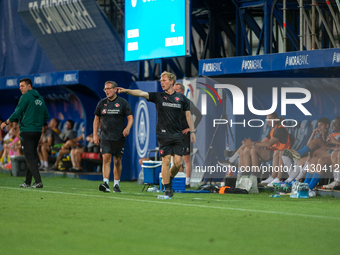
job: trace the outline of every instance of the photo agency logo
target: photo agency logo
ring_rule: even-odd
[[[263,80],[249,79],[220,79],[221,84],[213,84],[211,82],[209,87],[197,82],[197,85],[202,85],[200,89],[203,93],[199,94],[202,115],[209,115],[205,119],[206,125],[203,133],[197,132],[197,140],[200,145],[200,151],[206,156],[200,161],[198,158],[193,164],[195,173],[216,174],[210,178],[220,178],[219,173],[227,174],[233,176],[240,169],[235,166],[221,163],[228,155],[233,155],[231,150],[240,146],[240,139],[249,138],[255,139],[264,133],[268,134],[269,130],[279,121],[281,125],[291,130],[295,127],[299,127],[300,119],[306,117],[312,117],[313,109],[312,93],[313,89],[307,90],[309,84],[296,81],[295,79],[267,79]],[[261,167],[257,169],[241,169],[241,171],[259,171],[263,172],[277,170],[266,166]],[[275,112],[280,116],[284,116],[284,120],[275,118],[267,120],[267,116]],[[215,107],[222,107],[223,113],[221,115],[221,109]]]
[[[219,101],[220,105],[223,107],[222,101],[219,94],[218,93],[214,88],[209,85],[205,83],[199,82],[196,83],[199,84],[203,85],[212,91],[212,93],[208,90],[204,88],[196,87],[199,89],[205,92],[207,94],[202,94],[201,97],[201,114],[203,115],[207,115],[207,95],[209,95],[212,99],[215,105],[215,107],[217,107],[217,103],[213,95],[214,93],[215,95]]]
[[[311,100],[311,94],[308,89],[297,87],[272,87],[272,104],[270,108],[266,109],[257,109],[254,107],[253,94],[253,87],[247,87],[247,101],[243,92],[238,86],[230,84],[215,84],[215,88],[203,83],[199,83],[209,88],[218,98],[222,107],[227,107],[223,106],[221,98],[215,89],[220,89],[225,89],[230,92],[232,99],[233,115],[245,115],[245,101],[249,111],[253,114],[259,116],[266,116],[271,114],[276,111],[280,100],[281,112],[281,116],[287,116],[287,105],[293,105],[306,116],[311,116],[311,114],[304,105]],[[247,120],[245,119],[241,122],[233,122],[233,120],[221,119],[213,119],[213,127],[229,123],[231,127],[234,125],[239,125],[253,127],[262,127],[266,123],[261,119],[253,119]],[[201,94],[201,102],[202,116],[207,114],[207,94]],[[285,127],[295,127],[298,123],[295,119],[285,119],[280,123]],[[211,93],[207,89],[199,88],[208,94],[213,100],[216,107],[217,105],[216,101]],[[292,94],[299,95],[299,98],[289,98],[288,94]],[[281,95],[279,98],[278,92],[280,88]],[[292,123],[289,126],[287,123],[288,121]],[[277,121],[276,119],[267,121]],[[226,91],[222,92],[226,94]]]

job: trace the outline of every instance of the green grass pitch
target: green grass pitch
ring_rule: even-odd
[[[157,200],[158,193],[141,192],[142,187],[134,182],[120,182],[122,193],[103,193],[98,190],[99,182],[62,178],[43,178],[44,189],[28,189],[18,187],[23,181],[24,177],[12,177],[8,174],[0,173],[0,254],[6,255],[31,254],[120,254],[261,254],[339,254],[338,247],[340,219],[340,199],[331,197],[318,197],[307,199],[294,199],[284,196],[277,198],[269,198],[270,193],[264,192],[257,194],[240,195],[200,194],[175,194],[172,200]],[[111,190],[113,182],[109,182]]]

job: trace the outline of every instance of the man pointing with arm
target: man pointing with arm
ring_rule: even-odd
[[[161,85],[164,92],[145,92],[141,90],[132,90],[121,88],[118,89],[118,93],[126,93],[133,96],[142,97],[151,102],[155,103],[157,112],[157,121],[156,132],[160,150],[160,154],[162,158],[162,178],[165,189],[164,195],[171,197],[173,196],[172,181],[180,169],[182,164],[183,146],[183,141],[181,125],[181,120],[182,112],[185,112],[187,121],[191,132],[191,141],[195,142],[196,138],[194,132],[194,127],[190,121],[191,117],[190,112],[190,103],[186,97],[179,93],[175,92],[174,87],[176,80],[176,76],[169,72],[163,72],[161,75]],[[173,155],[173,165],[170,170],[171,155]]]

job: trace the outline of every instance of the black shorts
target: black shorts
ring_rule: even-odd
[[[100,143],[100,150],[101,154],[110,154],[113,156],[122,157],[124,152],[125,143],[125,139],[123,140],[116,141],[106,140],[102,140],[101,138]]]
[[[191,136],[189,131],[187,134],[183,134],[183,155],[190,155],[192,153],[193,143],[191,143]]]
[[[183,156],[183,138],[181,137],[176,138],[176,137],[169,138],[165,138],[160,136],[157,136],[158,142],[159,142],[160,156],[165,157],[163,156],[172,155],[176,155]]]

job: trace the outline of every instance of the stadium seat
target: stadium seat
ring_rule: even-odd
[[[267,136],[271,129],[269,126],[267,121],[265,119],[265,124],[263,125],[261,135],[260,133],[259,141],[263,141],[261,140],[263,139]]]
[[[65,125],[63,124],[65,123],[60,121],[59,126],[58,124],[58,129],[59,129],[61,133]]]
[[[85,152],[81,154],[81,158],[86,172],[90,172],[97,171],[99,165],[99,169],[101,167],[102,163],[102,155],[99,153],[89,152]]]
[[[303,120],[301,123],[299,130],[298,128],[297,130],[292,148],[296,150],[298,150],[302,148],[302,147],[306,145],[312,132],[311,123],[309,120]]]
[[[75,122],[74,125],[73,129],[74,131],[78,131],[78,128],[80,124],[79,122]]]
[[[66,122],[63,122],[62,128],[60,129],[60,133],[62,133],[66,131]]]
[[[291,136],[293,139],[291,144],[295,144],[294,143],[297,137],[298,131],[300,127],[300,121],[297,121],[297,125],[295,127],[291,127],[290,130],[291,131],[287,131],[291,134]]]
[[[295,138],[297,134],[298,130],[300,127],[301,122],[299,121],[297,121],[297,125],[294,127],[288,127],[287,129],[290,134],[293,134],[291,135]],[[293,121],[289,122],[291,121],[287,121],[287,125],[293,125],[294,123]]]
[[[318,120],[313,120],[311,123],[311,125],[312,131],[318,128]]]
[[[84,126],[84,122],[81,122],[79,125],[77,131],[76,129],[77,133],[77,137],[81,135],[82,133],[82,127]]]
[[[296,139],[297,132],[300,126],[300,122],[298,121],[297,120],[297,125],[294,127],[286,127],[287,130],[290,136],[290,140],[292,146],[293,145]],[[294,125],[293,121],[286,121],[285,124],[287,126],[291,126],[293,123]]]

